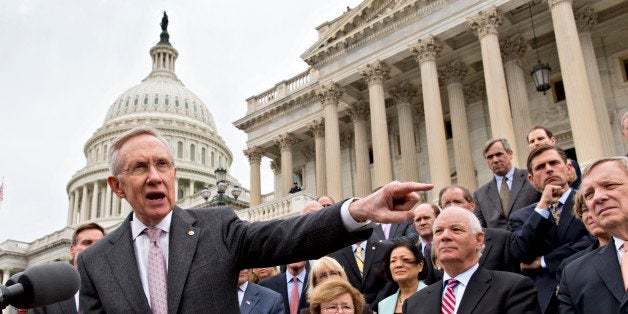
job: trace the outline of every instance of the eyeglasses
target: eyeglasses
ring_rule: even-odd
[[[354,312],[354,308],[350,306],[346,305],[333,305],[335,306],[331,306],[322,308],[322,312],[329,313],[352,313]]]
[[[143,175],[149,172],[150,167],[149,163],[143,162],[137,162],[128,168],[120,171],[114,175],[121,174],[125,172],[132,176],[138,176]],[[166,173],[174,167],[174,162],[166,160],[158,160],[153,163],[154,168],[161,173]]]
[[[317,279],[319,280],[323,280],[327,278],[328,277],[336,276],[340,276],[340,272],[334,271],[330,271],[328,272],[324,272],[317,275]]]

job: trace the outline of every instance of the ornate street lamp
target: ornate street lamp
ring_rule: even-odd
[[[201,192],[201,196],[204,198],[205,202],[207,202],[211,194],[211,192],[206,186]]]
[[[535,32],[534,22],[533,21],[531,8],[532,4],[529,4],[529,9],[530,17],[533,33],[533,42],[537,55],[537,64],[533,68],[530,74],[531,74],[533,80],[537,91],[541,92],[545,95],[547,90],[551,89],[550,80],[551,67],[547,64],[541,62],[539,53],[537,45],[537,40]]]
[[[239,186],[234,186],[231,192],[233,199],[227,195],[225,193],[228,187],[228,184],[226,178],[227,171],[220,165],[215,171],[215,175],[217,182],[217,195],[214,196],[209,204],[214,205],[223,206],[229,204],[234,203],[241,194],[241,190]],[[209,193],[207,196],[209,197]]]

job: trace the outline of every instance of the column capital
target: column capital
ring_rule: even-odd
[[[496,7],[492,7],[486,11],[480,11],[476,16],[467,18],[468,25],[473,31],[480,39],[485,36],[489,34],[498,34],[498,31],[501,26],[503,22],[502,14],[498,11]]]
[[[297,139],[290,133],[285,133],[278,135],[275,139],[276,143],[280,146],[281,151],[290,150],[291,150],[293,145],[297,142]]]
[[[375,61],[359,69],[360,75],[366,80],[369,85],[374,84],[383,84],[384,80],[389,77],[390,70],[388,64],[384,63],[379,60],[375,60]]]
[[[503,61],[517,60],[521,59],[524,55],[527,50],[527,45],[524,40],[521,36],[517,36],[509,39],[500,40],[500,49]]]
[[[439,69],[439,72],[444,79],[447,84],[458,83],[462,82],[468,71],[467,66],[463,63],[458,60],[456,60],[448,64],[447,64]]]
[[[576,12],[575,17],[577,29],[579,33],[587,32],[591,32],[592,28],[597,25],[598,21],[598,15],[593,9],[589,7]]]
[[[417,44],[410,47],[410,50],[418,64],[428,61],[435,61],[438,56],[439,58],[442,47],[442,43],[434,36],[430,35],[424,40],[419,39]]]
[[[270,162],[270,167],[274,174],[277,175],[281,173],[281,162],[279,159],[275,159]]]
[[[315,148],[310,146],[311,147],[303,148],[301,151],[302,154],[306,163],[307,162],[314,160],[315,154]]]
[[[324,137],[325,135],[324,130],[325,132],[324,126],[325,128],[324,119],[325,118],[319,118],[321,119],[316,119],[311,122],[307,126],[310,132],[312,132],[315,138]]]
[[[404,82],[399,85],[390,89],[389,93],[398,104],[403,103],[410,103],[412,99],[417,96],[417,91],[409,82]]]
[[[261,159],[263,155],[263,150],[261,147],[257,146],[252,146],[245,150],[243,150],[244,155],[248,158],[250,164],[258,164],[258,166],[261,162]]]
[[[341,134],[340,139],[341,149],[350,149],[351,147],[353,136],[353,134],[349,132],[345,132]]]
[[[363,100],[360,100],[348,106],[348,112],[353,121],[360,121],[367,120],[370,112],[368,104]]]
[[[542,0],[542,2],[547,2],[550,8],[550,10],[553,6],[558,4],[562,2],[567,2],[570,4],[568,5],[573,5],[573,0]]]
[[[323,106],[330,104],[338,104],[339,100],[343,93],[342,88],[337,83],[329,82],[330,83],[321,84],[319,88],[315,91],[320,100]]]
[[[475,83],[474,83],[463,88],[463,92],[465,97],[470,103],[473,102],[479,101],[483,99],[485,95],[485,87],[484,82],[480,81],[479,81]]]

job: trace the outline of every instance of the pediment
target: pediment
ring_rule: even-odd
[[[444,0],[366,0],[357,7],[347,11],[337,18],[318,27],[319,33],[319,39],[307,50],[300,56],[304,61],[315,68],[336,56],[367,42],[386,32],[392,24],[398,25],[400,21],[406,22],[421,15],[425,10],[435,6]]]

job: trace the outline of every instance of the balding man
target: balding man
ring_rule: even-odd
[[[536,297],[536,289],[530,279],[516,273],[488,270],[478,265],[484,242],[484,233],[477,217],[466,209],[456,206],[452,206],[441,213],[434,222],[434,247],[438,261],[445,271],[443,279],[419,291],[405,301],[402,313],[535,313],[540,313]]]
[[[480,266],[492,270],[511,271],[518,272],[519,266],[517,261],[511,257],[509,239],[511,233],[507,230],[492,228],[483,228],[485,247],[479,262]],[[470,192],[467,188],[457,185],[449,185],[440,190],[439,197],[439,204],[444,211],[451,206],[456,206],[464,208],[473,213],[475,209],[475,202]]]
[[[612,236],[608,245],[598,249],[574,261],[565,267],[563,272],[558,295],[560,313],[628,313],[628,294],[626,290],[628,286],[628,256],[625,252],[628,238],[628,157],[612,157],[594,161],[584,168],[581,189],[588,209],[592,217],[601,228]]]

